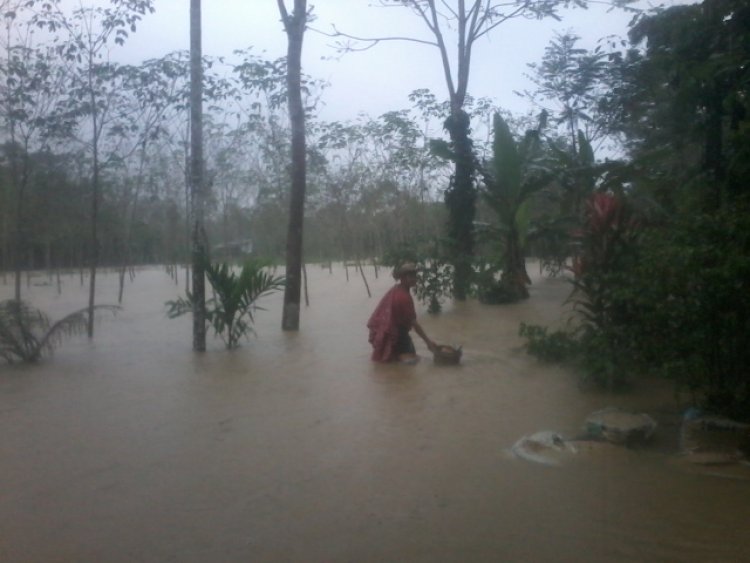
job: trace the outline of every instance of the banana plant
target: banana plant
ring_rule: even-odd
[[[265,270],[265,264],[258,260],[248,260],[243,266],[238,275],[227,263],[212,264],[208,263],[205,266],[205,273],[213,291],[213,296],[206,301],[206,318],[216,334],[224,341],[227,349],[238,348],[240,339],[253,333],[254,312],[263,308],[256,304],[259,299],[284,287],[285,278],[273,276]],[[167,302],[167,314],[171,319],[193,311],[193,296],[188,292],[187,297]]]
[[[528,286],[531,282],[526,270],[524,248],[531,224],[531,199],[533,195],[548,186],[553,179],[554,173],[547,163],[541,144],[541,134],[546,124],[546,112],[541,113],[537,127],[526,132],[521,140],[516,141],[507,124],[499,114],[494,115],[493,129],[492,158],[488,166],[480,166],[479,170],[483,180],[482,197],[497,216],[498,223],[487,228],[501,240],[503,254],[501,284],[514,295],[520,298],[528,298]]]

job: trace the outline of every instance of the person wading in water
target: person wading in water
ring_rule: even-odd
[[[416,319],[415,305],[409,290],[417,284],[417,266],[412,263],[405,263],[395,269],[392,276],[399,282],[385,294],[373,312],[367,324],[369,331],[369,341],[373,347],[372,360],[378,362],[386,362],[399,361],[406,363],[416,363],[419,358],[416,354],[414,344],[408,332],[413,328],[424,341],[431,351],[435,349],[436,345],[426,334]]]

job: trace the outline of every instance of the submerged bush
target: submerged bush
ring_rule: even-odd
[[[52,324],[46,314],[21,300],[12,299],[0,302],[0,357],[10,364],[16,361],[29,362],[36,362],[46,353],[51,353],[57,345],[61,343],[64,337],[76,334],[85,333],[88,319],[88,308],[81,309],[68,315]],[[120,307],[112,305],[98,305],[94,309],[99,310],[118,311]]]
[[[528,353],[544,361],[555,362],[560,362],[572,359],[577,355],[580,350],[579,343],[573,335],[561,330],[550,332],[547,327],[536,325],[529,325],[525,323],[521,323],[519,330],[519,335],[527,339],[526,348]]]

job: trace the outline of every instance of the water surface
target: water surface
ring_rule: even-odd
[[[95,340],[76,338],[65,343],[53,356],[34,366],[0,366],[0,560],[12,562],[155,561],[431,561],[750,561],[750,483],[740,471],[731,478],[699,473],[675,461],[678,408],[669,386],[641,383],[631,393],[615,396],[578,390],[575,373],[540,363],[522,352],[518,323],[557,323],[570,286],[561,279],[536,279],[527,303],[495,307],[463,302],[432,318],[419,309],[423,326],[436,341],[465,346],[462,366],[435,366],[427,358],[416,366],[372,365],[364,323],[391,280],[366,270],[374,296],[369,299],[360,277],[309,266],[310,306],[303,309],[300,333],[281,332],[280,293],[267,300],[257,316],[257,336],[230,353],[213,337],[205,354],[191,352],[191,318],[167,320],[163,303],[182,291],[161,268],[145,269],[126,287],[123,312],[97,323]],[[652,448],[580,457],[561,467],[536,466],[509,456],[508,449],[522,435],[548,429],[575,436],[589,412],[611,405],[647,411],[662,423]],[[55,319],[86,304],[86,291],[76,276],[65,276],[61,295],[39,275],[25,295]],[[97,278],[99,302],[116,302],[117,276],[103,273]],[[10,277],[0,297],[13,294]],[[418,352],[427,355],[424,345],[416,338]]]

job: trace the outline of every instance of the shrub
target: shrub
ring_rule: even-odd
[[[553,362],[560,362],[572,359],[576,357],[579,351],[579,344],[573,335],[561,330],[554,331],[550,333],[547,327],[536,325],[529,325],[525,323],[521,323],[519,330],[519,335],[527,339],[526,348],[528,353],[544,361]]]

